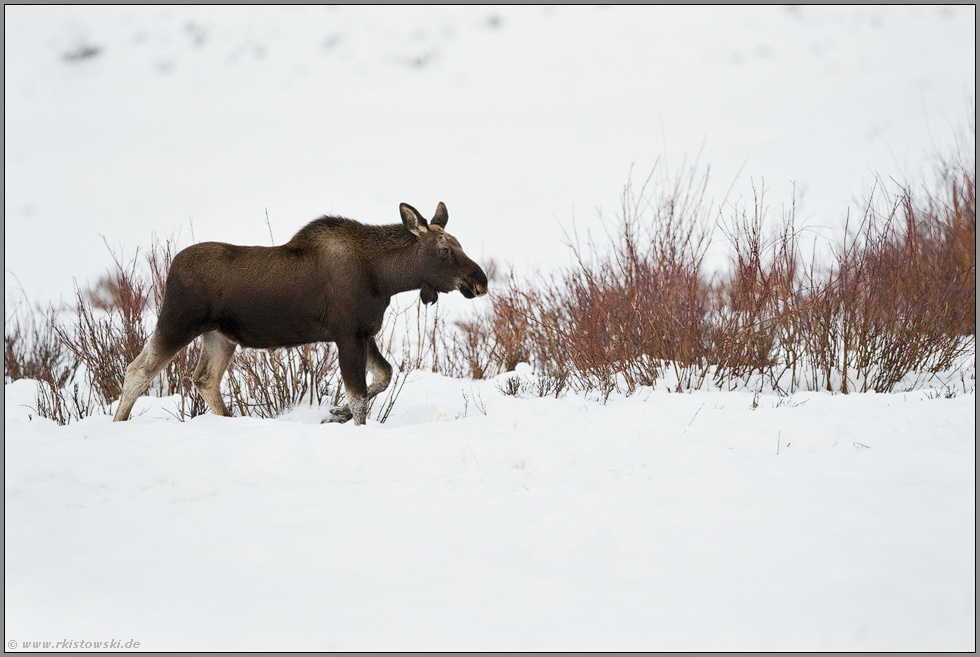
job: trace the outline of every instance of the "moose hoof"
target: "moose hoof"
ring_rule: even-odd
[[[330,416],[322,421],[321,424],[330,423],[344,423],[352,419],[353,415],[348,406],[343,407],[335,407],[330,410]]]

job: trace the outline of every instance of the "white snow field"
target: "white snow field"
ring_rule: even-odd
[[[571,394],[558,399],[502,395],[499,380],[474,382],[415,372],[386,424],[320,425],[327,409],[299,408],[275,420],[203,416],[180,423],[168,398],[141,397],[128,424],[99,415],[61,427],[36,415],[33,381],[4,385],[5,640],[8,652],[136,641],[143,650],[976,650],[975,361],[962,371],[895,394],[798,393],[789,397],[709,390],[681,394],[649,389],[603,403]],[[926,182],[934,156],[952,153],[975,96],[975,7],[685,8],[102,8],[5,6],[5,308],[66,299],[112,264],[104,242],[130,256],[156,236],[253,244],[282,243],[308,220],[333,212],[371,223],[393,223],[403,200],[428,213],[445,200],[455,234],[472,257],[512,265],[519,274],[552,270],[568,260],[562,230],[603,231],[596,210],[611,218],[631,169],[641,181],[657,160],[671,173],[697,158],[711,169],[713,201],[746,202],[764,178],[773,216],[797,194],[800,224],[831,238],[878,176]],[[455,313],[484,304],[442,294]]]
[[[181,424],[165,409],[172,400],[143,397],[126,425],[98,416],[62,428],[32,415],[34,384],[22,380],[5,388],[5,639],[21,641],[134,639],[149,650],[233,649],[238,650],[973,650],[975,646],[975,392],[947,399],[932,392],[839,395],[804,393],[785,398],[736,392],[677,394],[649,390],[602,404],[572,395],[557,399],[504,397],[493,381],[473,382],[417,372],[387,424],[319,425],[325,412],[300,409],[278,420],[202,416]]]

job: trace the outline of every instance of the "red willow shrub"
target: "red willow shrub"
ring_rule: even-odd
[[[751,215],[743,210],[721,226],[732,256],[728,270],[709,278],[702,263],[710,237],[710,219],[704,197],[706,178],[690,172],[649,190],[649,181],[637,192],[626,186],[617,233],[605,244],[571,245],[576,264],[547,278],[521,280],[513,275],[493,291],[493,305],[489,312],[459,324],[470,375],[476,378],[511,370],[523,359],[533,363],[541,375],[583,392],[597,391],[604,399],[615,390],[627,394],[666,377],[670,389],[700,388],[709,380],[721,388],[765,387],[785,394],[799,389],[890,392],[909,376],[929,376],[952,367],[961,356],[975,349],[976,280],[975,167],[959,165],[946,173],[937,191],[916,196],[903,189],[882,212],[874,195],[856,232],[838,246],[829,265],[803,261],[793,206],[768,238],[764,234],[765,207],[762,192],[755,199]]]

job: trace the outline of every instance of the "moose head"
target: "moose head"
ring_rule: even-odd
[[[463,296],[469,299],[485,295],[487,291],[488,279],[483,270],[465,254],[457,239],[445,231],[449,218],[445,204],[440,202],[432,219],[427,222],[414,207],[405,203],[400,204],[400,212],[403,224],[408,231],[418,238],[417,247],[423,283],[420,292],[421,300],[427,304],[435,303],[440,292],[444,293],[459,290]]]

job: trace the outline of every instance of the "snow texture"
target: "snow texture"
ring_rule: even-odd
[[[32,416],[33,382],[20,381],[5,388],[5,624],[7,639],[134,638],[150,650],[973,650],[975,646],[975,393],[946,398],[926,392],[849,396],[807,392],[786,398],[737,392],[670,393],[649,390],[604,404],[571,395],[559,399],[504,396],[499,381],[471,382],[416,372],[388,424],[320,425],[324,410],[299,409],[277,420],[203,416],[181,424],[171,415],[173,400],[142,397],[129,424],[97,416],[63,428]]]

